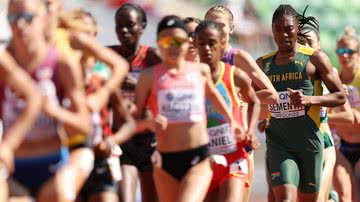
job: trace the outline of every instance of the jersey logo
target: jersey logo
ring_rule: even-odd
[[[301,61],[295,60],[295,64],[302,66],[303,66],[303,63]]]
[[[267,62],[265,65],[264,72],[267,73],[270,69],[270,62]]]

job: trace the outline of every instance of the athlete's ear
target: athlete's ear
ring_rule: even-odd
[[[233,34],[234,30],[234,24],[232,21],[230,24],[230,28],[229,26],[230,30],[229,34]]]

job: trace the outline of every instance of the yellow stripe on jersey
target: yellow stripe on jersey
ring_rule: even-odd
[[[263,60],[268,58],[276,54],[277,52],[278,51],[274,51],[262,57]]]
[[[223,79],[224,74],[225,70],[225,65],[222,61],[221,63],[221,67],[220,74],[217,81],[215,82],[215,86],[219,84]]]
[[[300,46],[298,50],[298,52],[303,54],[306,55],[311,55],[309,56],[313,55],[314,51],[315,53],[315,49],[305,46],[301,45]]]
[[[307,114],[314,122],[318,127],[319,129],[320,127],[320,105],[311,105],[307,113]],[[322,85],[320,80],[315,80],[314,83],[314,96],[318,96],[322,95],[323,89]]]
[[[239,96],[237,94],[236,89],[234,76],[235,68],[234,66],[231,66],[230,75],[230,82],[232,90],[232,93],[238,107],[239,106],[240,106],[242,102],[239,98]]]

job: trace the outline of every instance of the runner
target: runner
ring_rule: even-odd
[[[26,134],[30,129],[41,109],[41,99],[40,94],[36,89],[35,85],[31,79],[16,63],[13,59],[4,49],[5,44],[0,46],[0,71],[2,76],[0,86],[6,86],[17,92],[19,97],[22,97],[26,105],[16,121],[12,125],[5,129],[5,134],[0,136],[0,191],[0,201],[3,202],[8,201],[9,194],[8,193],[8,187],[7,178],[14,170],[14,153],[20,146]],[[1,91],[0,99],[1,101],[5,92]],[[0,114],[3,114],[2,107],[0,107]]]
[[[212,173],[209,156],[208,144],[209,142],[206,130],[205,109],[205,96],[207,96],[221,114],[235,129],[238,138],[243,138],[235,121],[227,110],[225,102],[217,91],[211,80],[210,70],[207,65],[185,61],[185,57],[189,46],[188,39],[188,32],[186,26],[180,18],[176,16],[166,16],[160,22],[158,26],[157,37],[157,42],[163,61],[161,64],[156,65],[152,68],[144,70],[139,78],[139,82],[136,89],[136,94],[137,118],[142,114],[147,102],[154,115],[160,119],[160,126],[156,127],[156,132],[158,143],[157,147],[159,155],[155,162],[154,177],[157,191],[160,201],[177,201],[181,202],[196,201],[201,201],[204,199],[210,183]]]
[[[60,26],[71,32],[69,36],[71,45],[82,52],[81,62],[84,74],[85,85],[87,88],[87,102],[92,112],[92,120],[94,128],[93,132],[90,138],[91,146],[95,147],[95,161],[94,168],[82,191],[81,196],[84,201],[118,201],[117,190],[121,174],[119,160],[120,153],[115,153],[116,150],[120,151],[118,146],[112,148],[108,148],[115,145],[110,123],[110,110],[107,106],[110,100],[110,95],[117,91],[120,86],[120,82],[125,79],[128,69],[128,64],[123,58],[111,50],[100,45],[96,40],[97,28],[96,21],[90,13],[80,9],[75,9],[63,14],[60,21]],[[131,118],[133,129],[135,131],[135,126],[134,122]],[[113,149],[114,152],[106,152]]]
[[[345,103],[345,95],[338,78],[333,74],[332,66],[327,56],[320,51],[303,46],[298,43],[298,37],[305,35],[300,30],[306,25],[318,29],[318,22],[313,16],[305,17],[305,10],[303,15],[298,14],[290,5],[280,5],[273,14],[272,26],[274,39],[278,46],[278,50],[259,58],[258,62],[278,92],[280,101],[276,104],[270,105],[268,109],[271,115],[269,125],[266,129],[267,141],[267,151],[266,158],[268,175],[276,200],[303,201],[317,201],[322,168],[323,144],[320,129],[320,106],[332,107],[341,105]],[[321,80],[331,92],[327,95],[322,95]],[[290,137],[288,131],[293,133]]]
[[[231,64],[241,69],[246,72],[253,82],[254,87],[257,91],[256,93],[262,104],[273,104],[277,102],[278,98],[275,90],[271,83],[264,73],[263,73],[254,60],[246,51],[239,49],[235,49],[231,47],[229,42],[230,36],[233,32],[234,28],[234,19],[233,14],[230,9],[224,6],[215,6],[210,8],[205,15],[205,20],[211,20],[216,22],[222,25],[225,36],[225,47],[224,54],[222,60],[223,62]],[[249,153],[249,186],[244,197],[244,201],[249,201],[250,197],[251,188],[254,172],[254,158],[253,153],[251,147],[255,147],[259,146],[257,139],[254,135],[254,146],[246,146],[246,149]],[[247,104],[244,102],[242,102],[240,107],[243,114],[243,117],[247,117]],[[246,126],[248,124],[243,124]]]
[[[135,97],[135,88],[140,72],[144,69],[160,62],[160,59],[153,48],[143,45],[139,45],[139,41],[147,24],[147,20],[145,12],[140,6],[133,4],[124,4],[117,10],[115,15],[116,33],[121,45],[115,45],[110,47],[130,63],[130,73],[128,74],[122,87],[123,96],[133,102]],[[124,177],[120,183],[120,198],[122,202],[132,202],[136,201],[136,193],[138,178],[140,178],[142,201],[147,202],[152,202],[157,200],[156,192],[152,174],[152,164],[150,158],[156,147],[156,141],[154,133],[146,130],[142,135],[137,135],[126,143],[121,145],[123,152],[121,159],[121,169]],[[117,131],[122,124],[120,114],[114,113],[114,120],[113,131]],[[149,116],[148,112],[144,115]]]
[[[16,153],[14,178],[29,190],[29,194],[39,201],[74,201],[76,196],[76,172],[72,165],[73,162],[69,161],[69,153],[67,148],[63,146],[58,131],[60,124],[70,127],[79,132],[87,135],[91,131],[90,118],[85,105],[85,93],[81,83],[82,81],[79,67],[70,62],[66,57],[56,52],[55,48],[46,42],[44,36],[45,9],[41,1],[37,0],[10,0],[8,19],[13,33],[13,38],[10,43],[9,50],[16,62],[28,72],[36,82],[45,99],[42,112],[36,121],[33,127]],[[21,100],[15,97],[13,92],[6,90],[2,103],[3,109],[3,119],[5,128],[15,120],[18,116]],[[71,110],[68,110],[59,105],[65,96],[69,98],[73,106]]]
[[[359,96],[360,82],[359,42],[354,29],[348,26],[345,30],[345,35],[337,41],[337,47],[336,51],[341,69],[340,74],[340,78],[343,83],[347,85],[348,93],[348,99],[353,110],[355,118],[355,124],[348,124],[343,121],[335,120],[330,122],[331,126],[336,129],[336,134],[341,138],[340,148],[337,154],[337,159],[335,167],[334,184],[335,188],[339,195],[341,201],[356,201],[360,200],[358,188],[359,179],[356,173],[360,168],[359,160],[360,148],[360,138],[354,134],[358,134],[360,129],[358,124],[359,104],[360,98]],[[340,113],[329,113],[329,118],[335,115]]]
[[[260,108],[260,102],[256,96],[255,92],[251,85],[251,81],[245,72],[227,63],[220,62],[224,47],[224,33],[221,26],[217,23],[212,21],[202,21],[196,29],[196,46],[198,50],[201,62],[209,64],[213,81],[220,94],[224,97],[228,107],[238,122],[241,127],[249,129],[244,133],[250,136],[247,141],[251,140],[251,136],[254,134]],[[248,182],[248,155],[244,147],[248,142],[242,142],[236,143],[235,139],[229,128],[229,124],[217,112],[209,101],[207,101],[207,116],[208,124],[207,124],[210,141],[209,148],[212,155],[220,155],[225,158],[226,165],[214,163],[213,168],[214,173],[208,195],[207,201],[241,201],[244,197],[245,188]],[[249,105],[249,127],[240,124],[243,123],[239,105],[241,105],[236,92],[235,85],[239,87],[241,86],[240,91],[242,97]]]
[[[188,52],[186,56],[186,60],[188,61],[199,62],[200,60],[196,49],[194,45],[195,34],[195,30],[198,25],[200,24],[201,20],[197,18],[192,17],[188,17],[183,20],[184,24],[185,23],[189,33],[189,40],[190,44]]]

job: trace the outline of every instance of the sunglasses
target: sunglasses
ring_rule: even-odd
[[[8,20],[8,21],[10,24],[15,22],[19,20],[20,19],[24,19],[27,23],[31,23],[33,19],[35,16],[35,15],[30,13],[24,12],[20,13],[14,13],[10,14],[7,16]]]
[[[340,48],[336,49],[336,54],[340,56],[346,54],[351,55],[355,53],[356,51],[352,49],[348,48]]]
[[[166,36],[168,37],[163,37],[158,40],[159,46],[166,49],[173,45],[174,46],[178,48],[182,46],[183,44],[187,42],[187,39],[180,38],[176,37]]]

